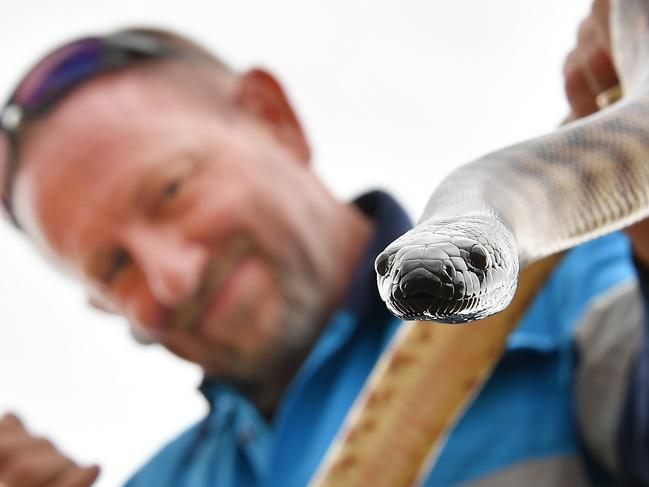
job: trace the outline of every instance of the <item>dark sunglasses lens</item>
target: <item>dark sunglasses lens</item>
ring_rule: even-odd
[[[93,75],[101,69],[103,60],[103,45],[99,39],[85,39],[60,48],[49,55],[28,74],[15,92],[13,101],[25,108],[35,110],[42,107],[55,100],[57,96],[77,83]]]

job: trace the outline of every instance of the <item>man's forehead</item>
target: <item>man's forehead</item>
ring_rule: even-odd
[[[39,171],[52,172],[67,171],[70,164],[78,163],[79,176],[84,176],[84,168],[92,168],[94,161],[110,157],[112,153],[127,152],[134,143],[149,144],[147,139],[156,137],[156,131],[167,122],[173,122],[189,109],[180,103],[177,96],[172,96],[154,85],[146,85],[138,78],[127,74],[109,75],[90,82],[71,95],[43,119],[38,121],[29,131],[21,148],[21,166],[40,164]],[[176,116],[164,116],[171,113]]]
[[[33,130],[29,130],[28,138],[41,138],[43,134],[50,139],[50,143],[66,145],[72,150],[83,139],[88,145],[97,149],[108,149],[124,139],[135,131],[139,131],[144,135],[154,129],[154,125],[171,118],[183,119],[198,111],[209,112],[210,116],[214,116],[213,112],[206,109],[206,103],[196,103],[197,97],[190,94],[191,83],[185,83],[185,89],[181,89],[182,80],[169,81],[170,79],[182,75],[182,67],[172,65],[159,67],[155,70],[145,70],[133,69],[106,74],[89,81],[69,95],[45,117],[34,124]],[[27,145],[33,145],[30,140]]]
[[[128,72],[103,75],[86,83],[75,90],[55,106],[52,111],[32,124],[34,128],[28,132],[35,132],[37,138],[43,132],[54,131],[58,138],[67,135],[88,138],[99,138],[105,133],[101,130],[109,127],[114,131],[146,115],[146,110],[156,110],[156,103],[164,103],[164,99],[158,86],[146,84]]]

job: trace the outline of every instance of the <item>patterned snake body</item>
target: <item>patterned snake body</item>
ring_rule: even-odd
[[[648,1],[628,0],[614,10],[613,32],[616,62],[626,96],[623,101],[588,118],[567,125],[553,133],[500,150],[461,167],[444,180],[430,198],[419,224],[389,246],[377,257],[376,266],[379,291],[390,310],[403,319],[420,319],[454,323],[484,318],[505,308],[514,296],[519,269],[541,258],[626,226],[649,215],[649,79],[645,65],[649,65]]]

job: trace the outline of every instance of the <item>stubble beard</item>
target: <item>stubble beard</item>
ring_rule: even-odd
[[[282,315],[279,319],[280,323],[275,325],[281,328],[254,357],[244,357],[235,349],[226,350],[229,373],[212,378],[231,384],[246,396],[264,413],[272,414],[281,398],[312,349],[325,324],[326,314],[323,297],[313,286],[309,286],[283,275],[279,280],[278,284],[283,300]]]

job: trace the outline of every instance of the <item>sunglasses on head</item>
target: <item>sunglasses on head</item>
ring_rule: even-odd
[[[70,42],[52,51],[36,64],[19,83],[0,112],[0,136],[5,138],[6,151],[4,155],[0,154],[0,171],[4,171],[4,183],[0,191],[0,199],[9,217],[16,227],[20,228],[11,204],[12,183],[19,163],[18,152],[20,133],[26,123],[46,113],[75,88],[84,82],[106,72],[147,60],[171,57],[192,57],[187,53],[170,45],[167,40],[150,32],[142,32],[135,30],[128,30],[102,37],[87,37]]]

